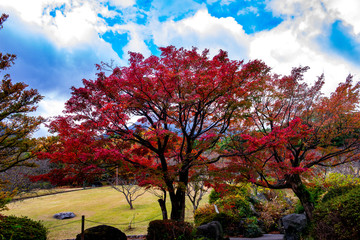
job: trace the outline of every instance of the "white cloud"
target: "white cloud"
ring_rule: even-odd
[[[328,22],[332,22],[336,20],[342,20],[349,25],[354,28],[354,34],[360,34],[360,16],[359,12],[360,6],[360,1],[356,0],[329,0],[325,1],[315,0],[268,0],[267,3],[267,8],[271,10],[275,16],[280,16],[289,18],[294,16],[297,17],[301,17],[307,15],[310,13],[319,13],[326,14],[326,20],[324,17],[323,20]]]
[[[236,0],[221,0],[220,4],[223,5],[229,5],[234,2],[236,2]]]
[[[63,97],[65,96],[59,96],[59,94],[55,92],[48,92],[50,93],[46,93],[46,97],[39,103],[39,105],[38,109],[36,113],[43,117],[47,120],[48,124],[52,117],[59,116],[65,108],[65,102],[68,100]],[[34,133],[33,137],[41,137],[49,135],[48,130],[45,124],[41,124],[39,129],[38,131]]]
[[[238,11],[237,15],[245,15],[249,13],[252,13],[257,15],[258,16],[259,16],[258,12],[258,8],[251,6],[249,7],[247,7]]]
[[[148,57],[152,54],[151,53],[144,41],[144,36],[136,31],[132,31],[130,34],[130,39],[127,45],[123,47],[124,55],[121,57],[124,59],[128,59],[129,55],[128,56],[128,52],[138,52],[142,54],[146,57]]]
[[[77,44],[91,41],[98,37],[97,32],[101,29],[98,29],[97,25],[104,25],[99,20],[96,12],[92,9],[90,5],[86,3],[78,7],[73,8],[69,11],[63,14],[58,10],[56,12],[56,17],[51,21],[49,21],[49,25],[44,26],[44,28],[48,29],[47,33],[50,34],[49,38],[53,38],[53,41],[62,46],[60,47],[77,45]]]
[[[330,11],[332,11],[334,15],[338,18],[343,20],[348,24],[352,26],[354,31],[354,34],[359,34],[360,32],[360,16],[359,12],[360,8],[360,1],[356,0],[329,0],[324,2],[325,7]]]
[[[65,108],[65,103],[67,100],[64,96],[58,95],[60,94],[53,92],[49,92],[51,93],[46,93],[46,97],[39,103],[39,107],[38,110],[41,114],[40,115],[46,118],[53,117],[59,115]]]
[[[91,42],[98,37],[98,33],[106,31],[106,24],[104,20],[97,16],[99,12],[107,16],[112,16],[108,9],[95,0],[90,1],[76,0],[72,1],[68,0],[38,0],[34,1],[20,0],[3,0],[0,4],[5,10],[17,15],[27,24],[31,24],[41,29],[43,34],[47,36],[53,43],[59,47],[70,47],[85,43]],[[61,8],[61,10],[55,10],[55,17],[50,15],[51,11]]]
[[[218,2],[220,2],[220,5],[229,5],[234,2],[236,2],[236,0],[207,0],[207,3],[211,5],[212,4]]]
[[[0,6],[4,7],[6,11],[7,10],[10,9],[15,12],[21,17],[23,21],[28,22],[32,22],[41,25],[42,23],[43,11],[44,7],[50,3],[51,1],[53,5],[55,5],[64,3],[68,4],[70,2],[67,0],[53,0],[55,1],[47,0],[38,0],[34,1],[18,0],[2,0],[0,4]]]
[[[109,2],[113,5],[119,7],[129,7],[134,5],[135,4],[135,0],[110,0]]]
[[[327,93],[334,91],[339,82],[344,81],[347,75],[352,72],[359,81],[360,73],[359,68],[339,55],[327,50],[320,40],[326,37],[326,33],[336,18],[334,12],[329,11],[324,7],[320,1],[305,1],[297,0],[293,1],[287,0],[275,0],[268,2],[268,7],[272,9],[279,15],[283,16],[285,20],[275,28],[267,31],[264,31],[254,34],[250,44],[249,55],[251,59],[258,58],[264,60],[276,73],[285,74],[289,74],[292,67],[303,66],[310,66],[310,69],[305,76],[307,81],[311,83],[324,72],[326,81],[323,91]]]
[[[316,2],[317,0],[314,1],[310,0],[269,0],[267,3],[267,8],[270,9],[275,16],[286,16],[299,15],[303,13],[306,7],[307,9],[311,3],[312,2]]]
[[[145,43],[145,40],[150,38],[149,34],[149,30],[147,27],[133,23],[129,23],[121,25],[117,24],[110,28],[110,30],[114,32],[118,32],[119,34],[128,33],[129,35],[128,43],[122,48],[123,52],[123,56],[120,56],[122,60],[121,59],[120,65],[126,65],[129,57],[128,52],[137,52],[141,53],[146,57],[150,56],[151,54],[150,50],[149,49]]]
[[[190,48],[194,46],[201,48],[199,49],[209,48],[211,54],[216,54],[219,49],[228,50],[231,58],[243,59],[247,56],[248,38],[241,25],[236,22],[233,17],[221,18],[217,18],[210,15],[206,9],[200,9],[194,16],[175,22],[171,20],[163,23],[153,22],[151,28],[153,32],[154,43],[159,46],[163,46],[174,45],[178,47],[183,47]]]

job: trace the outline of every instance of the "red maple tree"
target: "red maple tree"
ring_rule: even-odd
[[[52,129],[59,134],[60,147],[47,153],[47,157],[54,160],[62,158],[65,163],[80,161],[99,164],[107,161],[117,164],[126,169],[130,166],[143,175],[141,182],[166,190],[171,200],[171,219],[184,220],[186,191],[189,180],[190,171],[194,166],[210,164],[220,160],[219,155],[203,154],[215,147],[218,142],[226,133],[234,117],[240,117],[243,111],[250,107],[249,97],[253,95],[263,79],[267,76],[269,69],[262,61],[252,61],[245,64],[241,61],[234,61],[229,59],[226,52],[221,51],[216,56],[208,58],[208,49],[199,54],[196,48],[188,50],[171,46],[161,49],[161,57],[151,56],[145,59],[140,53],[130,53],[129,66],[114,69],[109,77],[102,71],[102,67],[98,66],[100,71],[95,80],[83,80],[84,87],[72,88],[72,96],[66,104],[66,116],[60,116],[52,122]]]
[[[228,153],[234,155],[227,169],[235,174],[238,179],[250,181],[258,185],[273,189],[291,189],[300,200],[305,210],[307,217],[311,220],[314,207],[309,193],[304,185],[304,176],[311,174],[311,170],[318,166],[335,166],[360,159],[360,138],[359,103],[360,97],[359,93],[360,87],[359,83],[354,84],[350,75],[328,98],[321,93],[321,89],[324,83],[324,76],[319,77],[313,86],[308,86],[303,80],[303,75],[307,67],[293,68],[291,75],[282,77],[275,75],[266,79],[263,93],[253,98],[253,105],[249,112],[249,116],[245,121],[239,120],[234,126],[235,131],[227,148]]]

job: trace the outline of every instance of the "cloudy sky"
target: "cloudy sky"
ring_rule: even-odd
[[[220,49],[227,50],[231,59],[262,59],[278,74],[288,74],[293,66],[311,66],[305,78],[310,83],[324,72],[326,79],[326,84],[323,91],[329,93],[350,73],[354,75],[356,81],[360,81],[360,0],[196,0],[31,0],[0,0],[0,11],[10,15],[0,33],[0,52],[17,54],[16,64],[8,71],[14,81],[22,81],[37,89],[45,98],[40,104],[37,114],[47,117],[61,114],[64,102],[70,97],[70,86],[81,86],[82,78],[93,79],[96,71],[95,63],[115,61],[116,65],[123,66],[127,64],[128,51],[140,52],[146,56],[159,54],[158,47],[171,45],[188,48],[195,46],[201,50],[208,48],[211,54],[216,54]],[[38,135],[46,135],[46,130],[42,129]]]

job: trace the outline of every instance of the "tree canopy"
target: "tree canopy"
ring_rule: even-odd
[[[303,75],[308,67],[293,68],[291,75],[282,77],[273,75],[265,81],[263,94],[253,98],[253,104],[246,119],[239,121],[233,126],[235,134],[232,135],[232,139],[227,147],[227,151],[231,152],[234,156],[227,167],[240,180],[246,180],[265,187],[276,189],[291,188],[299,198],[305,209],[307,216],[311,218],[313,208],[310,197],[303,184],[304,179],[301,177],[312,173],[312,169],[318,166],[335,166],[360,159],[360,133],[359,96],[360,84],[352,82],[352,76],[348,77],[345,82],[340,83],[336,90],[328,96],[324,96],[321,91],[324,81],[324,76],[320,76],[311,87],[304,82]]]
[[[171,46],[161,49],[161,57],[151,56],[145,59],[140,53],[130,53],[129,66],[115,68],[108,77],[98,64],[99,72],[96,80],[83,80],[84,87],[72,88],[72,96],[66,104],[66,115],[57,117],[50,125],[51,130],[58,133],[60,146],[44,155],[55,162],[89,162],[82,165],[88,168],[91,161],[97,166],[104,164],[121,165],[123,170],[134,169],[142,173],[142,183],[165,189],[169,194],[172,206],[171,219],[184,219],[186,189],[189,181],[190,169],[217,162],[221,156],[209,153],[225,135],[233,119],[242,117],[242,113],[252,105],[248,98],[255,95],[262,80],[267,76],[269,69],[262,61],[251,61],[247,63],[230,60],[224,50],[210,59],[208,49],[200,53],[195,48],[188,50]],[[85,137],[86,141],[79,149],[76,142]]]
[[[172,206],[171,219],[184,220],[185,198],[189,181],[194,181],[200,170],[206,168],[221,180],[250,181],[258,185],[274,189],[291,188],[299,198],[305,209],[308,219],[312,217],[313,206],[310,195],[303,184],[304,178],[318,166],[335,166],[359,159],[360,125],[358,108],[360,83],[353,83],[351,75],[329,96],[324,96],[321,90],[324,83],[324,76],[320,76],[311,87],[305,83],[303,77],[308,67],[294,68],[289,76],[281,76],[270,73],[270,69],[262,62],[257,60],[248,62],[230,60],[224,50],[210,59],[208,49],[199,54],[196,48],[189,50],[171,46],[161,49],[161,57],[151,56],[145,59],[140,53],[130,53],[129,66],[114,68],[107,76],[102,65],[98,65],[99,72],[95,80],[83,80],[84,87],[72,88],[72,96],[66,104],[65,115],[56,117],[49,125],[51,131],[58,135],[48,152],[39,153],[40,157],[49,159],[60,166],[45,176],[58,183],[83,181],[109,170],[113,172],[117,166],[126,173],[133,172],[139,185],[156,187],[169,194]]]

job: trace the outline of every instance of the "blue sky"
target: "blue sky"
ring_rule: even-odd
[[[232,0],[90,0],[0,0],[0,11],[9,14],[9,18],[0,32],[0,52],[13,53],[18,57],[14,66],[5,73],[10,73],[14,81],[22,81],[37,89],[45,98],[40,104],[37,114],[47,117],[61,114],[64,103],[70,96],[70,86],[81,86],[81,80],[94,78],[96,63],[113,61],[120,66],[127,65],[128,51],[140,52],[146,56],[159,54],[158,47],[171,45],[188,48],[194,46],[200,49],[209,48],[211,56],[221,49],[228,51],[231,59],[263,59],[276,73],[287,74],[294,66],[311,66],[305,78],[310,83],[324,72],[326,79],[324,89],[326,93],[333,91],[339,82],[344,81],[348,74],[352,73],[359,82],[360,75],[360,0],[244,0],[240,1]],[[37,135],[46,135],[46,128],[42,129]]]

